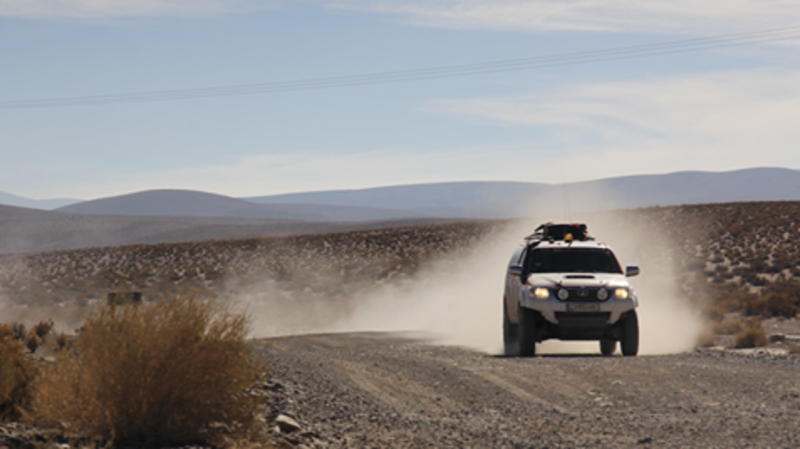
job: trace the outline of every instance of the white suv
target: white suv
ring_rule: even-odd
[[[536,343],[553,338],[564,340],[599,340],[601,353],[612,356],[619,340],[623,356],[637,355],[639,342],[638,321],[635,309],[638,305],[638,300],[626,277],[639,275],[639,268],[631,265],[623,271],[612,250],[606,245],[596,241],[588,235],[584,224],[547,224],[539,227],[515,252],[509,264],[505,286],[503,324],[505,354],[510,355],[530,356],[535,354]]]

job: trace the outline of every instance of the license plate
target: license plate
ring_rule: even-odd
[[[594,312],[599,311],[599,304],[577,303],[574,304],[567,304],[567,311],[574,312]]]

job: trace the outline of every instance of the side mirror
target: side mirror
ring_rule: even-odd
[[[625,276],[627,277],[631,277],[636,276],[640,274],[640,268],[637,266],[627,266],[626,269]]]
[[[520,277],[522,273],[522,267],[514,265],[508,267],[508,274],[513,276]]]

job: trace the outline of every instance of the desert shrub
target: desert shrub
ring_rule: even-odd
[[[23,342],[10,336],[0,339],[0,421],[16,420],[20,418],[22,410],[30,404],[32,389],[32,384],[36,375],[36,365],[26,356]]]
[[[35,333],[31,332],[26,341],[25,345],[31,353],[35,353],[35,352],[42,343],[42,339]]]
[[[705,305],[703,312],[704,315],[708,320],[716,322],[723,320],[726,311],[719,305],[715,305],[711,306]],[[702,301],[695,296],[687,295],[692,303],[697,304],[702,304]]]
[[[13,323],[12,328],[13,338],[21,341],[25,341],[27,334],[25,325],[21,323]]]
[[[50,332],[54,325],[54,323],[52,319],[45,321],[41,321],[32,327],[27,336],[26,346],[30,351],[33,354],[43,342],[48,333]]]
[[[750,348],[766,346],[768,342],[765,331],[759,319],[751,318],[748,322],[747,326],[740,332],[736,335],[734,343],[734,348]]]
[[[788,353],[792,355],[800,355],[800,345],[790,345],[787,350],[788,350]]]
[[[40,425],[63,425],[78,435],[97,436],[123,444],[144,445],[166,445],[220,441],[228,437],[244,436],[253,426],[256,401],[243,392],[253,384],[259,368],[246,341],[249,326],[246,314],[189,298],[176,298],[155,303],[114,307],[106,304],[90,314],[69,351],[61,351],[58,363],[52,368],[44,371],[38,385],[33,404],[34,415]]]
[[[46,321],[41,321],[35,325],[33,327],[30,332],[33,334],[37,335],[40,339],[44,339],[50,332],[54,326],[54,320],[50,319]]]
[[[734,335],[740,333],[745,327],[743,320],[739,318],[727,318],[719,323],[715,323],[712,327],[714,334],[719,335]]]
[[[728,283],[720,285],[709,285],[707,295],[709,305],[709,311],[712,317],[718,317],[725,314],[733,312],[740,312],[746,304],[755,300],[756,296],[733,284]]]
[[[751,285],[755,287],[759,287],[764,286],[767,284],[767,279],[762,276],[758,275],[756,275],[751,278],[747,279],[747,282]]]
[[[0,341],[2,341],[7,338],[13,338],[14,334],[13,328],[11,324],[5,323],[0,323]]]
[[[68,336],[64,332],[60,332],[56,337],[55,341],[56,345],[56,349],[60,351],[65,350],[69,348],[70,340]]]
[[[783,280],[769,285],[762,294],[746,303],[741,311],[747,315],[756,315],[766,317],[773,317],[780,316],[790,318],[795,316],[800,310],[800,282]]]

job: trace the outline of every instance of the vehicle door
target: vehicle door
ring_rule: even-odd
[[[519,296],[523,286],[521,279],[523,275],[523,263],[526,251],[526,246],[520,246],[514,253],[509,263],[506,280],[506,307],[509,315],[509,319],[513,322],[518,322]]]

